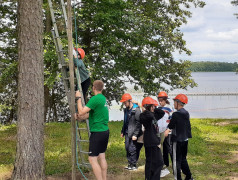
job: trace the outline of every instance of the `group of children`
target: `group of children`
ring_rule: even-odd
[[[189,113],[183,107],[188,103],[188,99],[186,95],[182,94],[178,94],[174,99],[174,111],[169,104],[167,92],[162,91],[157,95],[158,102],[150,97],[146,97],[142,100],[142,104],[133,101],[131,95],[127,93],[122,96],[121,101],[125,106],[124,113],[124,121],[120,136],[125,138],[125,147],[127,154],[128,165],[125,168],[129,170],[136,170],[137,168],[136,164],[139,158],[141,148],[144,143],[146,157],[145,172],[145,180],[157,180],[169,174],[169,170],[167,168],[169,165],[169,154],[172,159],[174,179],[181,180],[181,170],[186,176],[185,180],[193,180],[186,157],[188,148],[188,139],[192,137]],[[105,156],[109,137],[109,132],[108,123],[109,119],[108,110],[106,99],[102,94],[104,86],[103,82],[99,80],[94,81],[92,89],[95,96],[91,98],[84,108],[82,107],[81,98],[86,99],[86,93],[90,84],[90,79],[89,74],[82,60],[86,54],[82,48],[75,48],[73,53],[75,68],[79,71],[83,95],[78,91],[76,92],[77,106],[78,113],[76,117],[79,121],[89,117],[90,133],[91,131],[89,150],[89,161],[95,175],[98,180],[105,180],[107,175],[107,164]]]
[[[181,180],[181,170],[186,175],[185,180],[193,180],[186,158],[188,146],[188,139],[191,138],[191,128],[189,114],[183,107],[189,102],[187,96],[183,94],[178,94],[174,99],[174,108],[171,107],[169,102],[167,93],[163,91],[157,95],[159,103],[150,97],[146,97],[142,100],[142,104],[133,101],[131,95],[127,93],[122,96],[121,101],[125,105],[124,114],[124,121],[121,133],[121,137],[125,137],[125,146],[127,153],[128,165],[125,169],[132,170],[137,170],[136,164],[138,160],[140,151],[144,143],[146,157],[145,172],[145,180],[157,180],[169,174],[169,170],[167,168],[169,165],[169,154],[171,158],[173,166],[174,179]],[[140,105],[142,109],[142,113],[140,109]],[[139,139],[143,139],[142,143]]]

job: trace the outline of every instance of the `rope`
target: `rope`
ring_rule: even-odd
[[[77,144],[78,140],[78,135],[77,133],[78,121],[75,128],[76,128],[76,143],[75,141],[76,145],[76,163],[79,170],[85,180],[88,180],[84,174],[80,167],[80,165],[78,161],[78,142]],[[76,6],[74,5],[74,14],[75,26],[75,35],[76,49],[78,45],[78,41],[77,37],[78,39],[77,32],[77,24],[76,19],[77,21],[76,14],[76,8],[75,8]],[[75,5],[76,4],[76,0],[74,0],[74,3]],[[79,88],[78,80],[77,83],[77,84]],[[78,61],[78,57],[77,55],[77,59]]]

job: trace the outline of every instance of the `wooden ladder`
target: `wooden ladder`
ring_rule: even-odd
[[[68,39],[67,38],[67,21],[66,6],[64,0],[48,0],[53,26],[52,32],[54,43],[56,47],[56,52],[58,57],[59,63],[59,69],[60,69],[65,90],[69,105],[71,107],[76,107],[75,109],[70,107],[71,114],[77,111],[77,105],[74,98],[71,102],[71,95],[70,97],[71,91],[75,91],[75,89],[70,89],[70,84],[72,80],[70,77],[69,72],[68,48],[67,43]],[[86,167],[91,167],[89,163],[84,156],[88,156],[89,136],[90,138],[89,122],[87,118],[86,120],[81,123],[77,122],[75,127],[76,131],[75,137],[76,141],[75,151],[76,155],[74,162],[79,166]],[[73,83],[76,82],[82,95],[82,105],[85,106],[85,102],[83,96],[80,77],[79,72],[77,68],[75,68],[75,72],[76,78],[73,79]]]

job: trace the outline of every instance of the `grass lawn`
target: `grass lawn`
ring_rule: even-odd
[[[238,179],[238,120],[214,119],[191,119],[193,138],[189,140],[188,161],[195,180],[215,180],[219,179],[223,180],[230,179]],[[49,180],[50,179],[69,179],[71,172],[71,142],[70,123],[50,123],[45,126],[45,172]],[[142,148],[139,163],[138,161],[139,167],[138,171],[129,172],[123,168],[127,163],[125,150],[124,147],[124,140],[120,136],[122,122],[110,122],[110,136],[108,148],[106,154],[109,168],[108,171],[108,179],[123,180],[140,180],[144,179],[144,171],[145,157],[144,148]],[[16,145],[16,128],[15,124],[10,126],[0,126],[0,179],[6,179],[10,178],[13,167],[15,157]],[[86,176],[90,179],[94,179],[91,170],[84,169]],[[161,179],[167,180],[173,178],[172,173],[166,177]],[[80,177],[79,172],[77,177]]]

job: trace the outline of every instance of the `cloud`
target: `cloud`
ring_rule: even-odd
[[[192,8],[191,10],[193,14],[192,18],[189,19],[187,24],[182,26],[181,30],[184,34],[184,38],[187,43],[187,48],[191,50],[193,55],[187,56],[183,54],[174,53],[175,59],[189,59],[193,61],[205,60],[218,61],[229,61],[231,62],[238,61],[238,21],[233,14],[237,12],[237,8],[231,5],[230,1],[218,0],[203,0],[206,2],[206,6],[203,8]]]
[[[227,41],[231,42],[238,43],[238,27],[237,29],[233,29],[229,31],[221,32],[216,32],[212,29],[209,29],[205,32],[208,39],[218,41]]]

